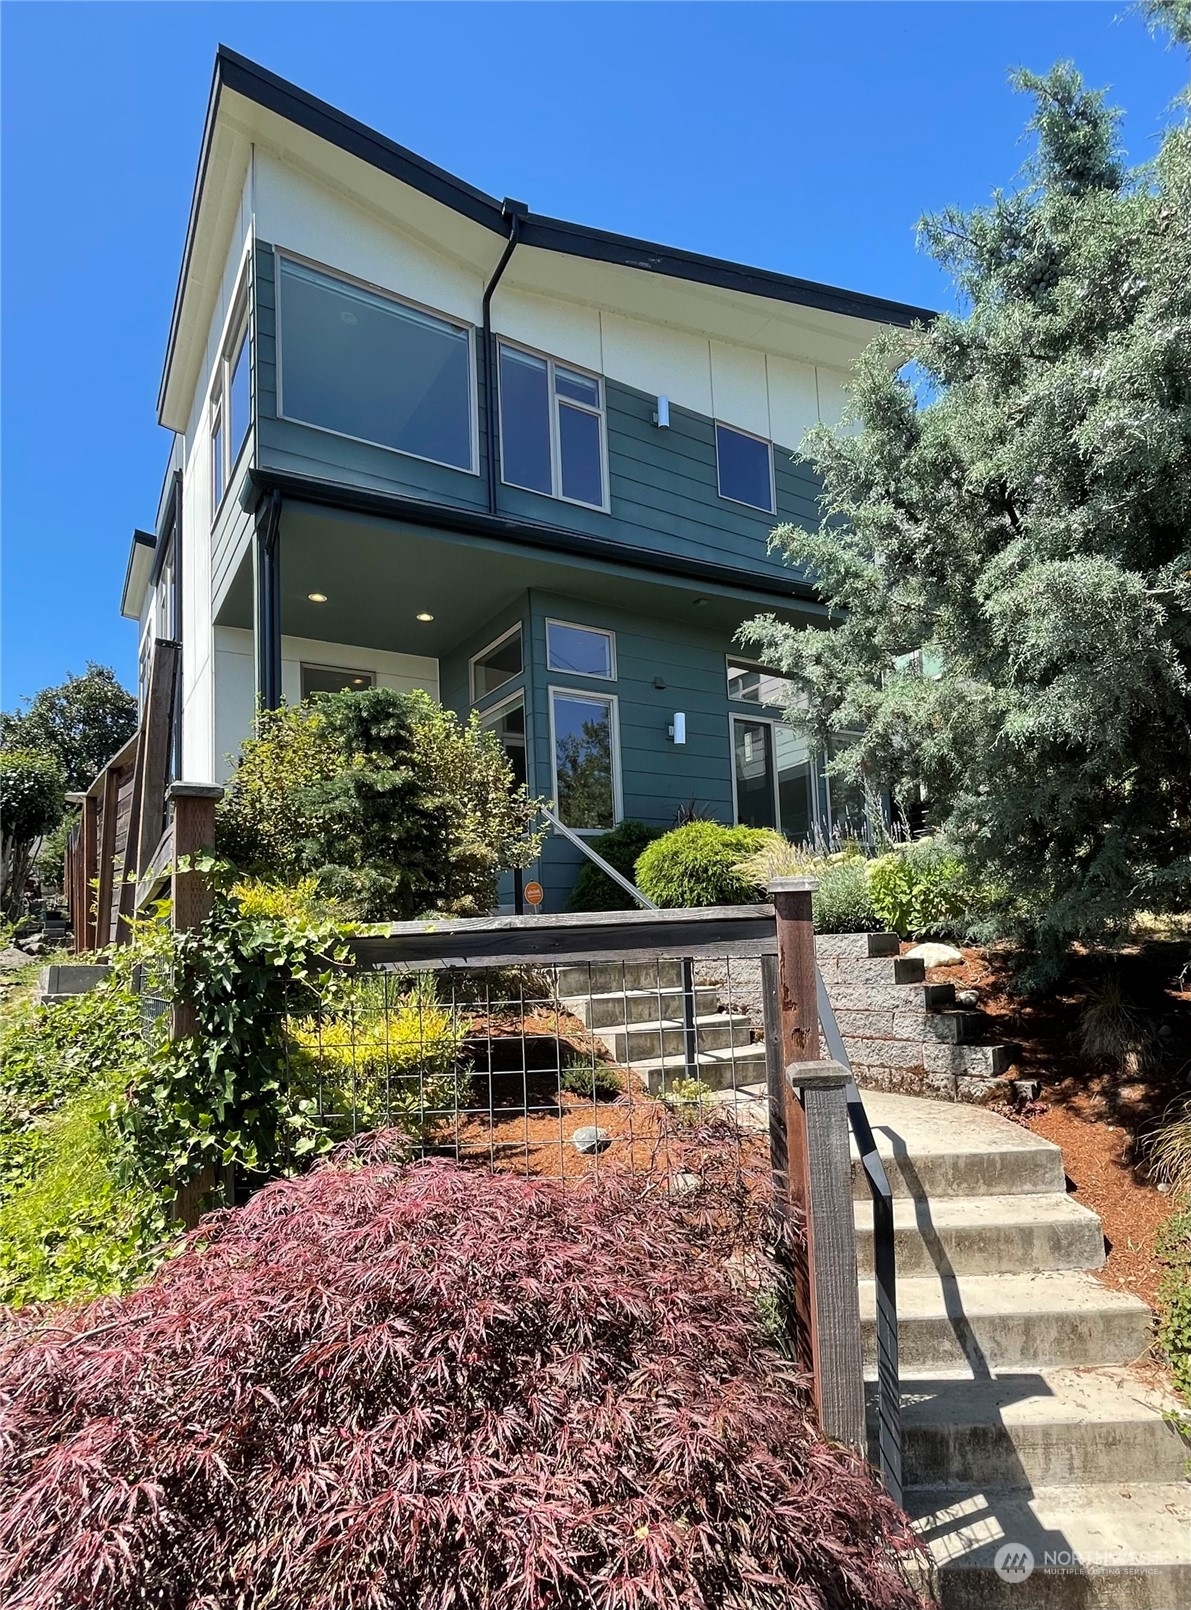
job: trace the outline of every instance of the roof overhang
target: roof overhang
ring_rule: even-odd
[[[184,430],[253,146],[258,143],[362,197],[487,280],[503,248],[510,224],[497,200],[239,54],[220,45],[216,59],[158,403],[159,421],[176,432]],[[518,248],[503,285],[604,307],[622,314],[752,343],[813,361],[845,366],[881,326],[903,328],[935,317],[930,310],[529,213],[521,221]]]
[[[157,539],[153,534],[136,528],[133,533],[121,599],[121,616],[139,621],[142,612],[145,596],[152,575]]]

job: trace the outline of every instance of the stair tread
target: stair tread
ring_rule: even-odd
[[[1059,1152],[1054,1143],[1003,1117],[973,1105],[933,1100],[881,1091],[862,1090],[862,1099],[877,1146],[882,1157],[911,1157],[933,1154],[951,1155],[1014,1151]]]
[[[920,1538],[928,1545],[937,1564],[948,1569],[988,1568],[1003,1543],[1022,1544],[1033,1552],[1037,1568],[1044,1569],[1046,1551],[1078,1558],[1087,1572],[1165,1565],[1191,1565],[1191,1506],[1187,1484],[1131,1482],[1040,1488],[1032,1492],[970,1488],[923,1488],[907,1490],[904,1503]],[[1052,1568],[1063,1568],[1061,1558]]]
[[[1025,1271],[1015,1274],[976,1275],[964,1274],[948,1275],[945,1279],[935,1271],[901,1278],[897,1285],[898,1320],[949,1318],[979,1319],[1042,1314],[1151,1313],[1143,1299],[1108,1287],[1083,1271],[1070,1271]],[[875,1313],[875,1283],[872,1277],[862,1276],[859,1282],[861,1320],[873,1320]]]
[[[617,1034],[627,1032],[652,1032],[682,1030],[685,1026],[682,1018],[662,1018],[662,1019],[600,1025],[590,1031],[597,1036],[606,1033]],[[746,1013],[707,1013],[695,1015],[694,1024],[696,1028],[715,1026],[743,1026],[750,1021]]]
[[[655,999],[659,997],[681,997],[683,993],[682,985],[662,985],[662,986],[586,992],[559,996],[561,1003],[568,1006],[574,1002]],[[709,994],[716,993],[714,986],[699,984],[696,988],[696,994]]]
[[[1152,1420],[1179,1406],[1172,1395],[1127,1367],[1103,1366],[1092,1368],[1003,1369],[981,1379],[969,1369],[903,1373],[901,1379],[903,1425],[972,1427],[995,1424],[1018,1428],[1069,1423],[1123,1424]]]
[[[759,1042],[713,1050],[699,1050],[696,1060],[700,1065],[715,1066],[730,1065],[734,1062],[747,1062],[751,1065],[765,1058],[765,1047]],[[683,1069],[687,1063],[684,1053],[679,1052],[635,1060],[627,1065],[635,1070],[650,1068]]]
[[[1097,1214],[1068,1196],[1057,1192],[1033,1192],[996,1195],[940,1197],[896,1197],[893,1202],[894,1231],[918,1229],[925,1233],[931,1230],[978,1229],[1027,1225],[1082,1223],[1097,1220]],[[858,1230],[872,1232],[872,1202],[858,1199],[854,1203]]]

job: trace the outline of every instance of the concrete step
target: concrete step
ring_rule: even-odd
[[[958,1105],[879,1091],[861,1090],[862,1100],[895,1197],[939,1198],[1026,1193],[1065,1193],[1065,1178],[1060,1148],[1019,1125],[979,1107]],[[853,1191],[856,1198],[869,1199],[868,1186],[853,1143]]]
[[[875,958],[897,957],[900,952],[900,937],[895,933],[876,932],[868,933],[824,935],[817,934],[814,941],[816,957],[820,967],[829,962]]]
[[[644,962],[603,961],[580,964],[559,965],[554,971],[556,994],[561,997],[584,996],[595,993],[618,992],[665,988],[680,988],[682,983],[682,964],[680,960],[668,959]]]
[[[562,1004],[590,1028],[596,1030],[606,1026],[619,1026],[644,1022],[655,1023],[661,1019],[681,1019],[683,995],[681,988],[656,988],[613,990],[594,994],[563,997]],[[716,987],[700,986],[695,991],[696,1015],[712,1014],[717,1010],[720,992]]]
[[[900,1366],[903,1371],[923,1372],[966,1365],[978,1374],[1052,1366],[1117,1365],[1132,1363],[1149,1347],[1152,1337],[1152,1313],[1141,1299],[1110,1289],[1082,1270],[990,1275],[918,1275],[897,1280],[897,1293]],[[860,1280],[860,1307],[866,1363],[876,1358],[874,1281],[866,1277]]]
[[[939,983],[851,983],[841,981],[831,985],[830,994],[833,1007],[837,1013],[848,1010],[876,1010],[947,1009],[955,1006],[955,985]]]
[[[760,1043],[698,1053],[697,1061],[698,1077],[713,1092],[729,1091],[763,1082],[765,1075],[765,1048]],[[647,1086],[651,1094],[661,1094],[676,1081],[688,1077],[684,1055],[678,1054],[633,1061],[630,1065]]]
[[[877,985],[920,985],[925,983],[925,968],[922,960],[896,956],[872,958],[845,955],[835,958],[818,955],[820,969],[834,1001],[834,991],[837,984],[853,988]]]
[[[917,1065],[919,1049],[924,1042],[932,1039],[954,1044],[976,1042],[987,1033],[987,1022],[979,1013],[953,1010],[936,1011],[919,1004],[904,1006],[887,1004],[877,1007],[855,1008],[837,1008],[836,1017],[841,1034],[850,1041],[853,1037],[882,1040],[889,1039],[905,1041],[914,1051],[914,1060]]]
[[[652,1059],[684,1055],[686,1042],[684,1025],[680,1018],[660,1022],[603,1027],[595,1032],[616,1062],[634,1064]],[[713,1013],[695,1019],[696,1048],[709,1052],[751,1045],[751,1024],[747,1014]]]
[[[1189,1445],[1165,1415],[1177,1406],[1169,1395],[1127,1368],[999,1372],[982,1378],[967,1370],[927,1376],[902,1375],[903,1475],[906,1486],[980,1485],[989,1488],[1030,1488],[1110,1482],[1178,1482],[1186,1477]],[[875,1387],[870,1381],[870,1438],[875,1442]]]
[[[923,1070],[928,1074],[952,1077],[997,1079],[1005,1075],[1015,1058],[1015,1048],[1000,1044],[956,1044],[937,1039],[929,1033],[925,1038],[903,1039],[850,1032],[840,1026],[853,1067],[877,1067],[890,1069]]]
[[[909,1492],[906,1505],[920,1536],[930,1549],[937,1571],[934,1587],[943,1610],[1184,1610],[1191,1601],[1191,1515],[1186,1484],[1115,1482],[1085,1487],[1040,1488],[1033,1493],[950,1489]],[[1000,1551],[1015,1556],[1019,1574],[1010,1574],[1011,1564]]]
[[[1031,1271],[1093,1269],[1104,1264],[1104,1239],[1099,1217],[1064,1194],[1027,1195],[1015,1194],[933,1199],[900,1199],[894,1202],[896,1265],[899,1280],[934,1271],[985,1275]],[[871,1201],[855,1201],[858,1261],[862,1272],[871,1273],[873,1266],[873,1233]]]

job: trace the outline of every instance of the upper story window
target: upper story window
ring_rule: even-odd
[[[211,396],[211,496],[212,520],[217,515],[234,468],[249,434],[251,419],[250,349],[246,283],[238,291],[224,344],[216,367]]]
[[[372,671],[301,663],[300,671],[301,698],[305,700],[317,694],[361,690],[375,685],[375,675]]]
[[[548,670],[612,680],[616,679],[614,634],[607,631],[549,619],[546,623],[547,657]]]
[[[499,346],[499,382],[502,479],[508,484],[583,505],[607,509],[603,386],[600,379],[501,342]]]
[[[468,472],[475,472],[471,328],[280,255],[278,259],[279,343],[279,411],[284,417]]]
[[[717,422],[715,427],[719,495],[723,498],[753,507],[770,514],[774,513],[774,493],[771,445],[769,441]]]
[[[522,673],[523,662],[522,629],[519,623],[490,644],[471,660],[471,698],[473,702],[491,694]]]
[[[745,661],[730,659],[727,663],[727,695],[730,700],[784,710],[796,701],[795,685],[787,678]]]

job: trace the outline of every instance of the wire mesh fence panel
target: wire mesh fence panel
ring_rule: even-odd
[[[317,1001],[289,1019],[285,1041],[290,1095],[316,1113],[329,1144],[381,1129],[401,1131],[413,1155],[436,1155],[509,1173],[579,1179],[609,1168],[633,1170],[687,1190],[691,1147],[729,1149],[733,1166],[763,1194],[771,1188],[758,964],[730,956],[701,956],[695,966],[682,957],[411,971],[360,968],[329,980]]]

